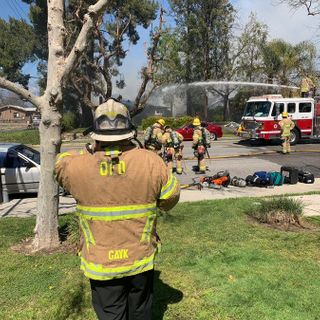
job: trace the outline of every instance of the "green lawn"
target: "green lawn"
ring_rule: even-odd
[[[24,144],[38,144],[40,143],[39,132],[37,129],[31,129],[29,130],[18,130],[14,131],[0,132],[0,142],[16,142]]]
[[[155,289],[154,319],[186,320],[199,319],[207,320],[234,319],[298,320],[319,319],[320,311],[320,279],[319,266],[320,258],[319,247],[320,237],[318,232],[285,232],[249,223],[244,213],[252,200],[248,199],[218,200],[179,205],[167,215],[161,216],[158,225],[158,230],[163,243],[162,252],[158,255]],[[10,251],[9,246],[30,235],[34,224],[34,219],[13,219],[7,218],[0,221],[0,319],[96,319],[90,304],[90,294],[88,282],[78,269],[78,259],[75,255],[62,253],[45,256],[24,256]],[[61,217],[61,224],[66,224],[71,218]],[[319,217],[311,220],[315,225],[320,223]]]

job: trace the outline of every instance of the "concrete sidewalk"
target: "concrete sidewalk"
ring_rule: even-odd
[[[278,195],[287,195],[289,196],[293,194],[313,192],[320,192],[320,178],[316,179],[314,184],[305,184],[299,183],[295,185],[286,185],[269,188],[246,187],[244,188],[229,186],[228,188],[216,189],[190,190],[182,190],[181,193],[180,202],[190,202],[206,200],[212,200],[245,197],[264,197]],[[26,198],[22,199],[14,199],[7,203],[0,204],[0,217],[30,217],[36,215],[37,198]],[[320,215],[320,194],[316,194],[314,195],[305,195],[293,196],[294,198],[299,199],[305,204],[304,213],[307,216],[313,216]],[[66,214],[75,211],[75,200],[71,197],[60,197],[60,205],[59,214]]]
[[[306,184],[300,183],[293,185],[285,185],[268,188],[247,187],[243,188],[233,186],[229,186],[228,188],[215,189],[189,190],[182,190],[180,198],[180,202],[190,202],[206,200],[212,200],[245,197],[266,197],[283,195],[290,196],[296,194],[300,194],[312,192],[320,192],[320,178],[316,178],[314,184]],[[305,204],[304,215],[309,216],[313,216],[320,215],[320,194],[316,194],[312,195],[306,195],[292,196],[293,198],[301,200]]]

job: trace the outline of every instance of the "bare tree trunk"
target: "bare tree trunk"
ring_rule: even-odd
[[[58,221],[58,205],[59,201],[58,186],[54,176],[54,172],[56,156],[60,150],[61,140],[61,127],[60,123],[62,110],[62,81],[63,69],[65,60],[64,55],[64,42],[65,38],[64,17],[64,0],[48,0],[48,40],[49,48],[48,67],[47,86],[41,107],[41,123],[39,128],[40,134],[40,152],[41,162],[40,185],[38,196],[37,216],[35,230],[34,228],[35,235],[32,248],[36,251],[46,248],[53,248],[59,246]]]
[[[89,6],[88,11],[84,18],[84,24],[74,45],[69,55],[66,58],[65,51],[64,3],[64,0],[47,0],[48,8],[48,43],[49,47],[48,68],[47,84],[45,92],[43,96],[37,97],[27,90],[18,85],[0,77],[0,87],[5,88],[28,100],[37,107],[41,113],[40,136],[40,147],[41,163],[40,186],[38,197],[38,201],[36,225],[34,230],[35,234],[33,245],[33,250],[50,249],[59,245],[58,222],[58,186],[55,180],[54,171],[56,156],[60,149],[61,141],[61,135],[62,93],[62,87],[85,50],[89,41],[91,31],[98,20],[104,12],[108,4],[108,0],[99,0],[93,5]]]
[[[203,109],[204,113],[204,120],[207,121],[208,121],[208,98],[207,91],[205,91],[205,96],[204,111]]]
[[[59,112],[55,111],[49,104],[43,106],[42,118],[39,129],[40,133],[40,144],[41,166],[40,188],[38,194],[38,201],[36,225],[34,231],[35,235],[33,243],[33,250],[39,250],[47,248],[53,248],[59,246],[58,221],[58,209],[59,197],[58,186],[53,173],[54,170],[56,154],[59,152],[61,143],[61,131],[60,120],[61,116]]]
[[[164,12],[165,12],[163,8],[160,9],[159,26],[157,31],[152,37],[152,46],[148,55],[148,66],[143,68],[142,69],[142,82],[139,89],[138,93],[135,99],[134,105],[134,109],[130,111],[131,117],[132,117],[143,111],[144,108],[147,101],[156,87],[160,84],[155,82],[147,94],[146,91],[148,83],[153,81],[153,76],[156,70],[156,62],[157,58],[156,55],[158,47],[159,42],[162,34],[163,16]]]
[[[224,98],[224,121],[226,121],[230,120],[230,106],[229,95],[226,95],[222,98]]]

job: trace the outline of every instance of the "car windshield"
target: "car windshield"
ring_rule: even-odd
[[[40,153],[37,151],[33,149],[29,148],[25,146],[20,146],[22,147],[17,148],[17,151],[24,155],[28,158],[32,160],[38,164],[40,165]]]
[[[271,103],[270,101],[252,101],[247,103],[244,113],[244,116],[250,116],[259,117],[268,116],[270,111]]]
[[[191,126],[193,124],[189,123],[186,123],[177,128],[180,129],[187,128]]]

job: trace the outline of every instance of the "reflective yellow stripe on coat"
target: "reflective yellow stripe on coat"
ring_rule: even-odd
[[[57,163],[63,159],[64,158],[68,156],[71,156],[71,153],[67,152],[63,152],[65,153],[61,153],[57,155],[56,162]]]
[[[119,267],[115,268],[106,268],[101,265],[88,262],[81,256],[81,265],[80,269],[84,271],[85,276],[91,279],[98,280],[108,280],[116,278],[120,278],[135,275],[147,271],[154,269],[154,258],[156,253],[155,251],[152,255],[141,260],[135,261],[132,265]]]
[[[140,218],[148,216],[156,212],[156,203],[150,203],[152,204],[138,205],[117,206],[111,207],[91,207],[87,206],[77,205],[77,212],[81,217],[92,220],[100,220],[109,221]]]
[[[167,183],[164,187],[162,187],[160,195],[160,200],[164,200],[169,198],[174,192],[177,185],[177,179],[173,175],[171,172]]]
[[[95,245],[95,241],[93,237],[92,233],[90,229],[87,221],[80,216],[80,225],[81,229],[82,229],[86,244],[88,252],[90,248],[90,245]]]

